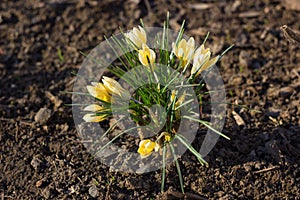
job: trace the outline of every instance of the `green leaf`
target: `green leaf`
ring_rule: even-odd
[[[206,121],[205,121],[198,119],[193,118],[189,116],[183,116],[183,118],[189,119],[200,123],[202,124],[211,130],[223,137],[229,140],[230,140],[230,138],[214,128],[210,126],[208,122]]]

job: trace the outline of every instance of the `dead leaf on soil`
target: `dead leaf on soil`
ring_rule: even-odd
[[[245,123],[241,116],[233,110],[232,113],[233,117],[236,122],[238,126],[245,126]]]
[[[257,17],[262,13],[258,11],[246,11],[248,12],[243,12],[238,15],[239,17],[244,18],[252,18]]]
[[[188,7],[196,10],[205,10],[210,8],[214,6],[213,4],[209,3],[197,3],[195,4],[188,4]]]
[[[254,172],[254,174],[257,174],[271,171],[277,169],[278,169],[281,167],[277,165],[274,166],[271,166],[271,167],[260,170]]]
[[[192,193],[186,192],[188,193],[183,194],[180,192],[178,192],[173,190],[170,190],[166,191],[163,195],[161,199],[183,199],[200,200],[206,200],[206,198],[200,196]]]

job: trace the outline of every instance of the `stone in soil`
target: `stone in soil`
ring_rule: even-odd
[[[98,197],[99,196],[99,192],[98,188],[94,185],[90,187],[89,190],[89,194],[94,198]]]
[[[43,124],[48,122],[51,117],[51,113],[52,113],[50,109],[44,108],[40,108],[38,112],[36,114],[34,118],[34,120],[35,122]]]

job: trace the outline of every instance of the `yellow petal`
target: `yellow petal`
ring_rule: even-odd
[[[187,45],[187,43],[185,39],[182,39],[178,44],[178,48],[181,49],[185,50]]]
[[[139,61],[140,61],[142,65],[147,66],[148,66],[149,62],[148,64],[147,53],[147,52],[143,50],[139,50]]]
[[[156,145],[157,144],[149,139],[147,139],[145,140],[140,141],[139,146],[139,148],[137,152],[141,155],[142,158],[144,158],[150,155],[153,151]]]
[[[196,76],[197,76],[203,71],[208,69],[214,65],[216,65],[214,64],[218,61],[219,57],[220,56],[217,56],[213,58],[205,63],[200,69],[197,73]]]
[[[196,51],[194,55],[193,64],[191,71],[191,75],[193,74],[197,72],[197,73],[197,75],[201,74],[199,73],[197,71],[205,65],[209,60],[211,55],[210,49],[208,48],[205,49],[204,45],[202,44]],[[203,69],[202,70],[203,72]]]
[[[174,90],[173,89],[171,96],[170,101],[173,102],[176,96],[177,92]]]
[[[109,93],[118,95],[119,96],[125,98],[129,98],[130,96],[129,92],[124,89],[117,81],[111,78],[104,76],[103,77],[102,81],[104,85],[104,86],[108,91]]]
[[[173,43],[172,44],[173,51],[176,57],[181,60],[183,61],[182,65],[184,68],[186,64],[193,58],[195,47],[195,41],[193,37],[192,37],[187,41],[184,39],[183,39],[179,42],[177,46]]]
[[[178,99],[175,105],[176,107],[180,106],[183,102],[185,98],[186,94],[185,91]]]
[[[83,117],[83,120],[87,122],[99,122],[105,120],[106,117],[102,116],[97,116],[93,113],[88,113],[87,115],[86,113]]]
[[[152,64],[155,62],[156,56],[155,52],[147,46],[148,45],[143,44],[142,49],[138,51],[139,53],[139,61],[140,61],[142,65],[147,66],[149,65],[148,58],[149,60],[151,65]]]
[[[158,152],[158,150],[162,147],[157,143],[155,143],[155,146],[154,151],[157,152]]]
[[[171,135],[169,134],[167,135],[165,135],[165,140],[166,142],[170,142],[171,140]]]
[[[109,102],[111,98],[110,97],[110,96],[107,92],[104,86],[101,85],[103,84],[96,86],[92,86],[88,85],[87,88],[88,91],[91,95],[92,96],[106,102]]]
[[[194,48],[195,46],[195,41],[193,37],[189,38],[189,39],[187,43],[187,46],[190,48]]]

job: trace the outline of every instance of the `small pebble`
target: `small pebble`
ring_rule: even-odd
[[[99,192],[97,187],[94,185],[90,187],[89,190],[89,194],[94,198],[98,197],[99,196]]]
[[[249,53],[243,50],[242,50],[239,55],[239,65],[243,67],[247,67],[251,65],[252,62],[251,57]]]
[[[34,118],[35,122],[41,123],[45,123],[48,122],[51,117],[51,110],[46,108],[41,108],[36,114]]]
[[[30,163],[32,167],[36,170],[38,170],[42,162],[42,161],[36,158],[33,158]]]

